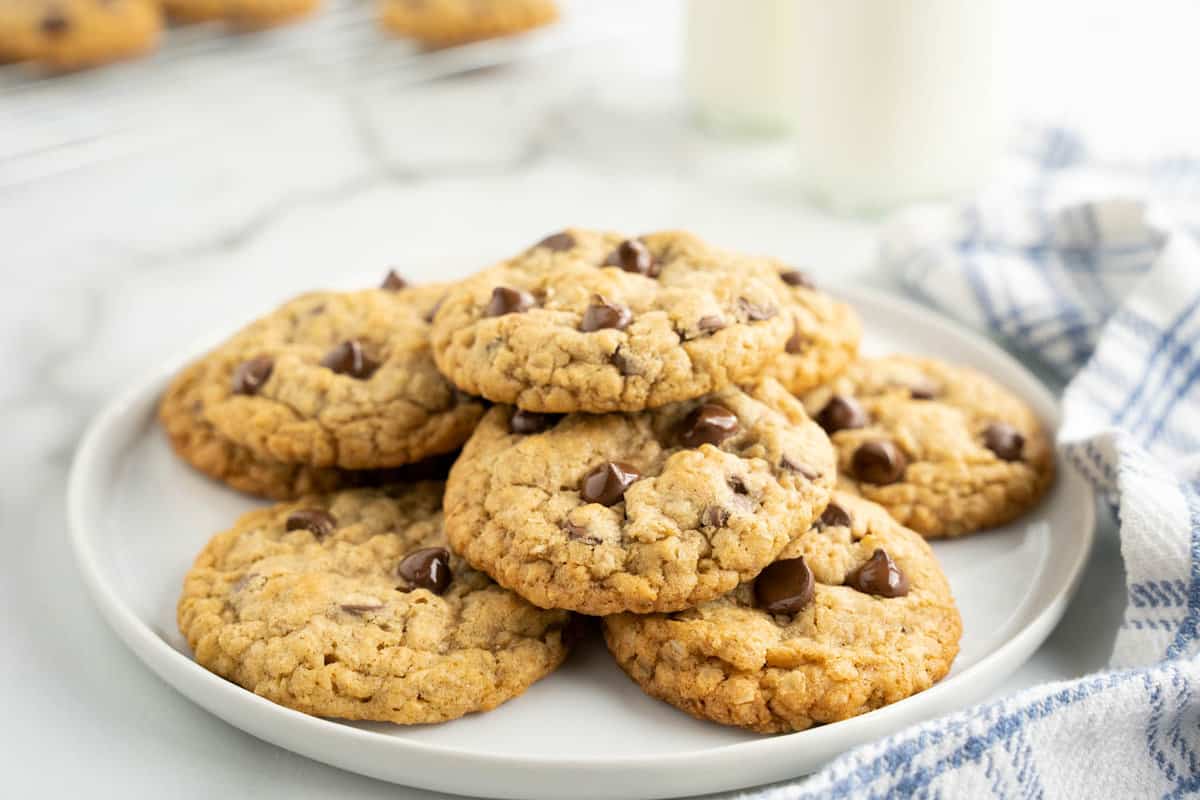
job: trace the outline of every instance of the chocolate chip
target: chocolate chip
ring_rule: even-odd
[[[445,592],[452,578],[449,562],[450,554],[445,547],[426,547],[410,553],[401,560],[397,568],[397,574],[410,585],[412,589],[426,589],[439,596]]]
[[[1018,461],[1022,459],[1025,440],[1024,436],[1011,425],[1001,422],[993,422],[987,426],[984,432],[984,443],[996,456],[1005,461]]]
[[[307,530],[319,539],[332,534],[337,527],[336,519],[328,511],[312,508],[314,509],[301,509],[293,512],[286,518],[285,527],[286,531]]]
[[[409,283],[394,270],[389,270],[384,280],[381,285],[382,289],[393,291],[397,291],[406,288]]]
[[[785,455],[781,460],[780,466],[784,469],[798,474],[809,480],[814,480],[820,475],[817,471],[806,465],[795,461]]]
[[[907,459],[903,452],[890,440],[872,440],[864,443],[857,448],[852,457],[852,473],[861,480],[878,485],[891,484],[901,479],[907,466]]]
[[[846,576],[845,585],[864,593],[891,598],[906,595],[910,589],[908,580],[889,554],[878,547],[869,560]]]
[[[707,506],[701,514],[700,521],[702,526],[716,528],[721,528],[726,525],[731,515],[729,510],[720,506]]]
[[[509,287],[501,286],[494,288],[484,314],[489,317],[503,316],[512,313],[523,313],[533,307],[535,303],[534,297],[527,292]]]
[[[759,321],[769,319],[775,316],[778,312],[774,306],[766,306],[754,303],[744,298],[738,298],[738,305],[748,320],[753,321]]]
[[[787,285],[793,286],[814,289],[815,285],[805,273],[797,270],[793,270],[780,273],[780,277]]]
[[[580,330],[584,332],[591,332],[602,329],[613,329],[622,330],[630,324],[632,315],[628,307],[609,301],[601,295],[594,295],[582,318]]]
[[[815,580],[812,572],[802,557],[776,561],[763,570],[755,580],[754,587],[755,600],[758,607],[772,615],[795,615],[811,603],[815,592]]]
[[[645,244],[638,240],[631,239],[623,241],[606,259],[604,266],[617,266],[627,272],[637,273],[651,277],[656,277],[659,272],[659,268]]]
[[[379,602],[374,604],[340,604],[341,610],[356,616],[360,616],[365,612],[381,610],[385,605]]]
[[[849,513],[842,507],[835,503],[830,503],[826,508],[819,519],[819,525],[821,528],[832,527],[850,527],[852,523],[852,519]]]
[[[680,439],[685,447],[698,447],[705,444],[717,445],[738,431],[739,425],[738,417],[726,408],[715,404],[703,404],[693,411],[685,421]]]
[[[67,32],[71,26],[69,21],[65,15],[59,11],[51,11],[41,20],[40,27],[43,34],[54,37],[59,36]]]
[[[580,541],[589,544],[598,544],[602,541],[598,538],[590,535],[586,526],[577,525],[569,520],[565,520],[561,527],[567,534],[569,539],[573,541]]]
[[[232,378],[232,393],[242,395],[256,395],[269,378],[273,369],[273,358],[266,356],[259,356],[240,364],[235,368]]]
[[[634,467],[624,462],[606,462],[591,470],[584,478],[581,487],[581,498],[588,503],[597,503],[607,506],[611,506],[621,501],[628,487],[640,478],[642,474]]]
[[[785,348],[786,352],[790,354],[800,354],[808,347],[808,340],[797,333],[793,333],[786,343]]]
[[[710,334],[723,329],[726,327],[726,323],[720,316],[714,315],[707,315],[698,319],[697,326],[702,333]]]
[[[559,415],[539,413],[517,409],[510,418],[509,429],[511,433],[522,435],[536,434],[546,430],[556,424],[559,419]]]
[[[545,248],[555,252],[560,252],[572,249],[575,245],[575,240],[571,234],[564,232],[560,232],[546,237],[535,245],[535,248]]]
[[[629,359],[622,355],[619,348],[610,356],[610,361],[618,370],[621,375],[626,376],[638,374]]]
[[[861,405],[853,398],[840,395],[834,395],[817,415],[816,422],[830,435],[841,430],[864,428],[868,422],[867,416]]]
[[[909,386],[909,394],[912,399],[921,400],[930,400],[935,398],[939,392],[937,386],[927,381],[923,381]]]
[[[734,493],[740,495],[748,495],[749,491],[743,479],[738,476],[731,476],[727,478],[727,484]]]
[[[320,364],[338,374],[343,374],[353,378],[364,380],[370,378],[380,365],[366,354],[361,343],[357,340],[348,340],[336,346],[323,357]]]
[[[442,296],[427,313],[423,319],[427,322],[432,323],[437,313],[440,309],[446,297]]]

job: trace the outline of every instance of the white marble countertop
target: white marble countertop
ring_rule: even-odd
[[[294,292],[395,265],[415,277],[431,277],[466,254],[503,255],[569,223],[639,230],[685,225],[722,244],[768,252],[809,265],[820,278],[892,284],[872,268],[874,222],[829,217],[806,206],[789,181],[787,146],[718,141],[690,129],[678,90],[676,5],[611,3],[604,10],[621,35],[509,66],[413,85],[409,68],[391,63],[360,19],[333,32],[361,48],[344,60],[295,29],[231,43],[222,54],[202,54],[204,39],[181,41],[197,53],[39,85],[0,75],[0,235],[6,246],[0,273],[1,510],[6,549],[0,564],[0,634],[9,678],[0,688],[6,719],[0,737],[6,793],[61,795],[209,797],[431,797],[332,769],[255,740],[198,709],[153,676],[116,640],[89,603],[67,546],[63,497],[72,450],[90,417],[122,387],[222,321],[241,319]],[[1173,39],[1172,26],[1128,25],[1121,3],[1093,3],[1050,12],[1019,2],[1028,23],[1016,72],[1026,116],[1070,119],[1134,139],[1147,132],[1104,102],[1117,95],[1147,114],[1148,92],[1162,100],[1150,147],[1196,121],[1164,99],[1163,79],[1196,72],[1196,57]],[[1105,525],[1080,592],[1060,628],[1006,689],[1102,668],[1121,609],[1121,566],[1115,536]],[[1149,3],[1161,14],[1185,13],[1178,2]],[[1061,59],[1063,37],[1072,37],[1070,64]],[[1103,56],[1123,44],[1120,66]]]

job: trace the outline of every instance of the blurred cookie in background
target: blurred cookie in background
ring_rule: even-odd
[[[0,0],[0,63],[30,61],[53,71],[70,71],[107,63],[142,54],[155,48],[158,43],[162,27],[161,10],[156,0]]]
[[[443,47],[516,34],[552,23],[558,18],[558,10],[553,0],[381,0],[380,20],[384,28],[397,35],[414,38],[431,47]]]
[[[319,0],[162,0],[162,4],[171,19],[182,22],[223,21],[235,27],[249,29],[270,27],[290,22],[315,10],[320,5]]]

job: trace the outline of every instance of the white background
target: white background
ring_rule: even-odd
[[[678,7],[673,3],[592,3],[584,30],[619,27],[620,35],[511,66],[413,86],[396,47],[378,39],[367,19],[345,4],[322,20],[265,36],[226,40],[212,53],[208,32],[185,31],[154,61],[46,83],[0,72],[0,533],[0,645],[7,679],[0,683],[0,764],[5,795],[335,798],[431,796],[333,770],[252,739],[187,703],[146,670],[112,635],[89,604],[67,547],[63,499],[69,458],[89,417],[123,386],[222,320],[245,318],[296,291],[397,265],[413,277],[431,277],[454,251],[503,255],[569,223],[640,230],[676,225],[691,227],[716,242],[794,259],[820,276],[890,285],[872,266],[874,221],[831,218],[807,207],[789,179],[787,145],[722,141],[690,130],[678,87]],[[1197,141],[1200,112],[1184,79],[1200,74],[1196,5],[1183,2],[1020,3],[1013,5],[1012,88],[1019,119],[1080,125],[1108,151],[1165,154]],[[1007,688],[1082,674],[1104,665],[1124,597],[1116,539],[1105,525],[1082,590],[1057,633]]]

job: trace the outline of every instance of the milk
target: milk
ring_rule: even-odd
[[[778,133],[790,130],[794,111],[795,74],[794,61],[795,19],[799,4],[794,0],[689,0],[684,48],[686,89],[698,119],[705,126],[730,132],[751,133]]]
[[[973,188],[988,176],[1005,134],[998,52],[1003,43],[1000,15],[1002,0],[748,0],[741,2],[690,0],[688,7],[687,86],[699,119],[728,129],[788,131],[795,139],[797,179],[802,188],[835,208],[856,211],[879,210],[914,200],[944,196]]]

